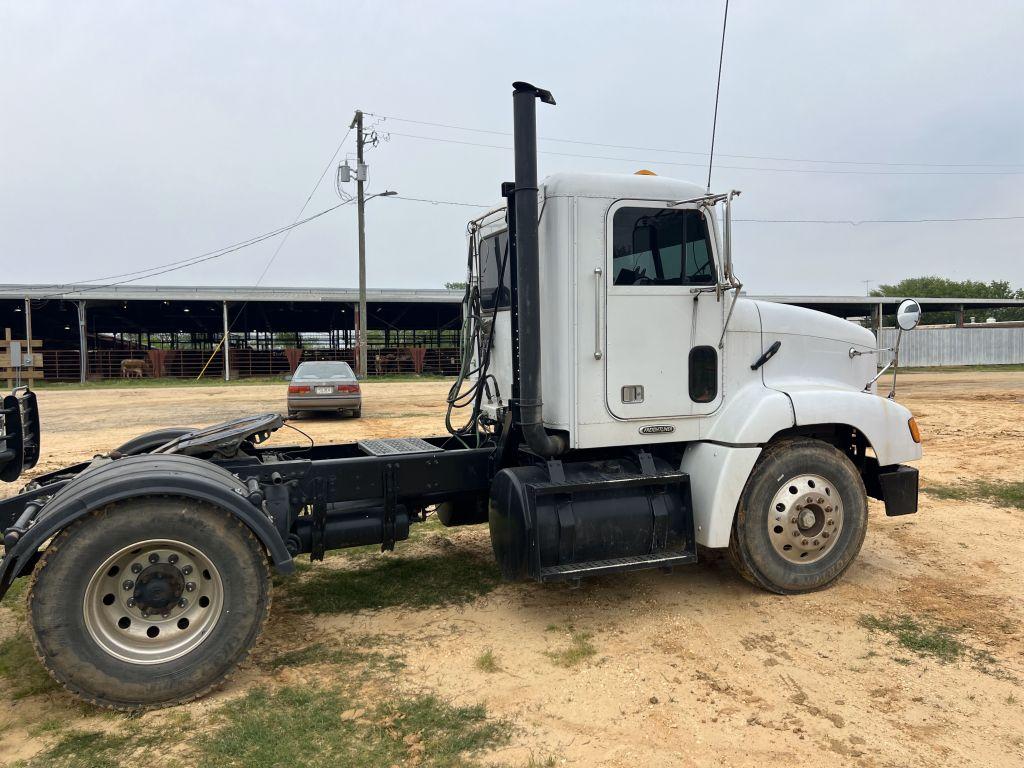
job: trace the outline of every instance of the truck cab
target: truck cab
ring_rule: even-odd
[[[920,459],[921,447],[909,425],[913,415],[896,401],[876,395],[875,335],[855,323],[808,309],[749,299],[737,287],[719,210],[724,200],[691,183],[642,172],[635,174],[560,173],[538,185],[539,295],[544,428],[562,435],[571,451],[664,445],[681,448],[680,467],[690,475],[698,544],[709,547],[728,547],[734,511],[746,480],[766,445],[789,436],[817,437],[855,453],[859,442],[865,484],[876,489],[878,469]],[[496,422],[509,407],[515,374],[508,207],[493,210],[471,224],[472,278],[493,328],[483,411]]]

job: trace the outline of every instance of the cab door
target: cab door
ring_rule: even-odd
[[[619,201],[610,208],[606,225],[608,250],[605,273],[606,402],[609,410],[617,419],[667,419],[711,413],[721,401],[721,362],[717,347],[723,321],[722,304],[715,289],[718,279],[712,232],[705,210],[692,206],[675,206],[659,201]]]

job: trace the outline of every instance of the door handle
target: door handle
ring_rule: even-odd
[[[594,356],[596,360],[602,359],[603,355],[601,341],[601,302],[603,269],[599,267],[594,268],[596,292],[595,293],[595,347]]]

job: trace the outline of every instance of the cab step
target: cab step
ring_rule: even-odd
[[[670,550],[637,556],[588,561],[542,568],[540,572],[540,581],[547,582],[574,580],[613,573],[660,568],[669,568],[680,565],[697,563],[697,554],[690,550],[681,549],[679,550]]]

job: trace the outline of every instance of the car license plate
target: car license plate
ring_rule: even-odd
[[[334,388],[330,386],[315,386],[315,394],[322,395],[328,395],[333,393]]]

